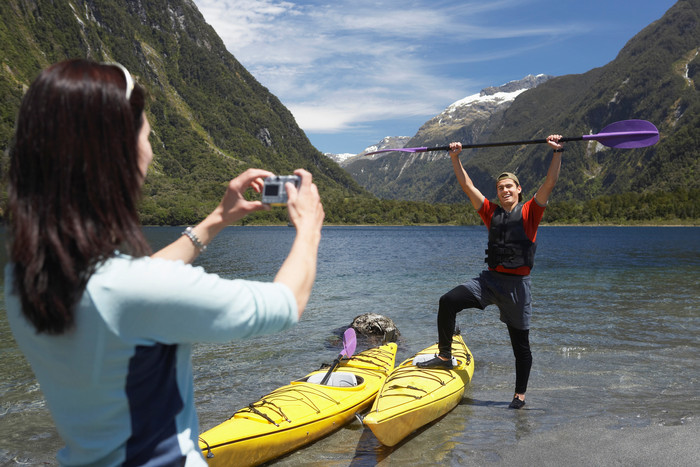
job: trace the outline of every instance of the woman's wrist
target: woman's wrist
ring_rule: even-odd
[[[217,235],[227,226],[221,215],[220,215],[215,211],[212,213],[199,223],[191,228],[193,233],[205,247],[210,244]],[[197,245],[193,241],[193,244]]]
[[[199,253],[203,253],[207,248],[207,244],[201,241],[199,237],[192,227],[188,226],[182,233],[182,235],[188,237],[192,244],[197,249]]]

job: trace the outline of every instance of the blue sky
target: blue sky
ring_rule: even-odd
[[[315,147],[323,152],[358,153],[387,136],[413,136],[423,123],[456,101],[490,86],[498,86],[531,74],[565,75],[582,73],[610,62],[633,36],[661,16],[674,4],[675,0],[346,0],[193,0],[208,23],[212,25],[233,55],[290,110]]]

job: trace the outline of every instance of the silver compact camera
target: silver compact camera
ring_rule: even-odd
[[[281,206],[287,204],[288,198],[284,183],[291,182],[298,188],[302,179],[296,175],[285,175],[283,176],[271,176],[264,179],[264,183],[262,195],[262,203],[274,206]]]

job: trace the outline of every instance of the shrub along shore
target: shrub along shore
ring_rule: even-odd
[[[606,225],[639,226],[647,225],[662,226],[700,226],[700,189],[678,189],[671,192],[643,193],[629,193],[604,196],[585,201],[550,201],[542,225]],[[344,198],[330,197],[323,200],[326,216],[325,225],[481,225],[481,220],[469,202],[454,204],[435,204],[411,201],[387,200],[365,197]],[[199,222],[214,206],[195,205],[179,206],[175,202],[167,207],[146,201],[140,207],[143,225],[187,225]],[[285,225],[288,221],[286,208],[274,208],[268,211],[256,212],[243,219],[239,225]]]

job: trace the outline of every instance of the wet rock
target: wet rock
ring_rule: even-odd
[[[395,342],[400,334],[394,323],[390,318],[374,313],[365,313],[354,318],[351,327],[358,333],[367,337],[372,336],[387,337],[387,342]]]

